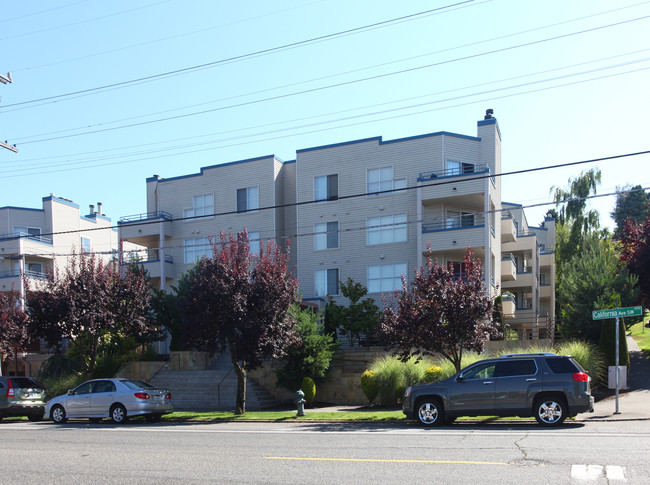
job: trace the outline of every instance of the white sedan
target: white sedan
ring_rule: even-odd
[[[50,418],[56,423],[65,423],[68,418],[89,418],[91,422],[98,422],[103,418],[110,417],[114,423],[125,423],[130,417],[143,416],[149,421],[154,422],[159,421],[162,415],[172,413],[173,409],[170,390],[156,388],[143,381],[131,379],[113,378],[89,380],[64,394],[50,400],[45,407],[45,417]]]

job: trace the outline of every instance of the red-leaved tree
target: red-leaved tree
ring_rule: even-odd
[[[641,291],[641,297],[647,305],[650,298],[650,217],[647,217],[644,223],[638,223],[630,218],[627,219],[621,232],[620,241],[622,245],[621,258],[627,265],[628,269],[639,277],[638,284]]]
[[[212,243],[212,257],[200,259],[187,275],[188,289],[182,304],[183,330],[186,343],[200,350],[210,352],[223,352],[228,348],[238,381],[236,408],[236,414],[245,414],[247,372],[260,367],[264,358],[281,358],[288,343],[298,338],[294,329],[295,323],[287,316],[291,304],[298,301],[298,282],[288,269],[286,256],[275,243],[260,244],[260,256],[251,256],[247,232],[227,237],[222,231],[220,243]]]
[[[11,291],[9,292],[0,292],[0,365],[3,358],[10,358],[14,356],[17,349],[27,342],[28,336],[26,329],[27,321],[27,315],[21,308],[19,295],[17,291]]]
[[[62,274],[51,275],[44,288],[37,290],[28,289],[27,294],[27,306],[30,317],[30,329],[37,336],[45,338],[50,345],[56,345],[63,337],[73,341],[83,338],[88,352],[83,362],[85,374],[89,376],[94,369],[101,341],[106,335],[121,336],[137,335],[147,330],[147,316],[150,304],[150,292],[144,272],[130,269],[123,274],[119,274],[94,255],[73,255]]]
[[[452,269],[439,264],[428,258],[426,266],[416,270],[410,289],[404,276],[402,282],[402,289],[395,291],[396,308],[392,306],[390,301],[386,301],[382,324],[382,330],[390,347],[394,348],[401,357],[406,359],[412,356],[441,355],[453,363],[456,369],[460,370],[463,350],[479,352],[483,350],[485,341],[498,336],[497,324],[492,321],[492,313],[493,301],[486,293],[483,285],[481,265],[468,248],[464,261],[464,273],[459,277],[455,277]]]

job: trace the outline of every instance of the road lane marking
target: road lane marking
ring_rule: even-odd
[[[626,481],[624,472],[624,468],[620,466],[607,465],[605,468],[605,475],[608,480],[615,480]]]
[[[287,460],[310,461],[328,461],[351,462],[374,462],[397,463],[418,463],[441,464],[461,464],[484,465],[508,465],[508,463],[500,462],[461,461],[445,460],[421,460],[399,459],[364,459],[342,458],[310,457],[265,457],[265,459],[276,460]]]
[[[593,481],[603,477],[610,481],[610,480],[621,481],[627,481],[625,477],[624,468],[620,466],[615,466],[609,465],[605,466],[597,465],[572,465],[571,470],[571,478],[578,480],[589,480]]]

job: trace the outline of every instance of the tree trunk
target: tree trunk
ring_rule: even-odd
[[[232,351],[232,345],[231,348],[231,357],[234,369],[238,379],[235,415],[245,415],[246,391],[246,386],[247,374],[245,361],[238,362],[235,358]]]

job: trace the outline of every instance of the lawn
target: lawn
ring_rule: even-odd
[[[646,356],[650,357],[650,329],[644,325],[647,324],[650,319],[650,313],[646,313],[643,323],[640,322],[632,326],[629,330],[630,334],[641,348]]]
[[[210,422],[217,421],[299,421],[303,422],[316,421],[369,421],[378,422],[405,421],[405,416],[400,410],[371,410],[349,411],[332,411],[326,412],[312,411],[307,408],[305,416],[298,417],[295,411],[247,411],[245,415],[236,415],[232,412],[174,412],[173,414],[163,417],[163,419],[195,421],[206,421]]]

